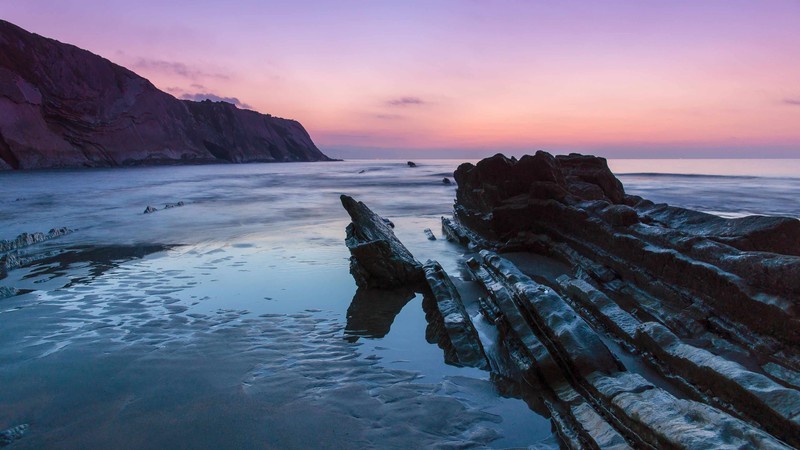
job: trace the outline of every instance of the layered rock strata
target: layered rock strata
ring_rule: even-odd
[[[541,255],[572,266],[571,273],[554,279],[534,270],[524,274],[496,255],[482,253],[483,262],[471,264],[495,275],[489,281],[477,271],[474,275],[485,285],[490,299],[498,299],[502,284],[518,302],[520,318],[510,318],[502,300],[496,302],[509,330],[519,329],[513,323],[527,320],[551,353],[567,357],[559,366],[563,377],[580,386],[576,390],[593,399],[588,402],[610,414],[610,424],[635,446],[681,447],[739,445],[756,447],[782,445],[775,437],[795,446],[800,445],[800,394],[798,390],[798,295],[800,291],[800,221],[794,218],[760,217],[728,219],[651,202],[627,194],[601,158],[579,155],[555,156],[541,152],[515,160],[498,155],[475,164],[463,164],[455,173],[458,186],[454,220],[443,218],[443,234],[473,249],[487,248]],[[597,368],[597,360],[580,361],[581,355],[604,355],[600,350],[586,352],[584,347],[598,345],[593,335],[609,339],[666,377],[658,382],[672,385],[668,392],[632,372]],[[699,434],[684,433],[685,440],[673,438],[682,427],[697,428]],[[738,437],[759,436],[758,441],[731,442],[731,429]],[[537,348],[530,337],[522,339],[525,349]],[[750,422],[769,433],[755,433]],[[568,308],[553,314],[553,305]],[[625,396],[610,386],[625,387]],[[583,325],[570,324],[576,316]],[[687,398],[675,398],[675,391]]]
[[[300,123],[238,108],[232,104],[223,102],[180,100],[156,88],[152,83],[129,70],[85,50],[28,32],[8,22],[0,20],[0,169],[23,169],[235,162],[323,161],[330,159],[320,152]]]
[[[422,266],[397,238],[388,222],[376,214],[364,204],[346,195],[342,195],[340,199],[352,222],[347,226],[345,242],[351,254],[350,263],[350,271],[359,287],[388,289],[415,286],[425,280]]]
[[[456,283],[432,260],[425,265],[426,315],[448,362],[462,366],[470,353],[498,378],[528,385],[566,448],[747,448],[774,449],[800,446],[800,403],[797,334],[798,255],[794,246],[800,236],[797,219],[766,217],[727,219],[650,202],[627,194],[601,158],[573,155],[558,157],[542,153],[516,160],[499,156],[459,168],[455,175],[458,184],[454,219],[442,218],[442,234],[474,256],[465,263],[465,279]],[[393,267],[393,259],[409,260],[404,247],[396,252],[378,253],[382,267]],[[486,295],[468,299],[457,286],[478,282]],[[482,313],[485,320],[472,322],[466,304]],[[366,223],[381,223],[377,215]]]

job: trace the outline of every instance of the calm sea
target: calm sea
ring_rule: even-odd
[[[441,444],[468,446],[558,446],[542,409],[522,401],[482,371],[445,365],[441,349],[427,342],[420,295],[401,293],[377,300],[358,291],[348,271],[348,253],[343,241],[348,218],[337,197],[346,192],[395,222],[397,234],[419,260],[437,259],[452,276],[459,277],[464,249],[443,240],[427,241],[423,228],[439,233],[439,217],[451,213],[455,187],[442,184],[461,161],[424,161],[412,169],[402,161],[353,161],[334,163],[267,164],[49,171],[0,174],[0,239],[10,239],[21,233],[66,226],[77,231],[40,247],[59,255],[11,272],[0,284],[28,292],[0,301],[0,429],[28,422],[31,431],[14,448],[219,448],[426,447]],[[612,160],[609,165],[618,173],[628,192],[652,199],[724,215],[773,214],[800,216],[800,160]],[[182,200],[186,206],[142,214],[147,205],[158,208]]]

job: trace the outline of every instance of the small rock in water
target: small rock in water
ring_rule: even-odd
[[[3,286],[0,286],[0,299],[8,298],[17,295],[19,292],[16,288]]]
[[[165,204],[164,210],[165,209],[166,209],[184,206],[186,204],[182,201],[180,201],[176,203],[171,203]]]
[[[27,432],[29,428],[29,424],[22,424],[7,429],[3,431],[0,431],[0,447],[6,446],[21,438]]]
[[[450,179],[446,177],[444,179],[443,177],[442,183],[445,185],[451,185],[452,183]]]
[[[408,161],[407,164],[409,167],[417,167],[417,166],[414,162],[410,161]]]
[[[427,228],[423,230],[423,231],[428,239],[429,240],[436,240],[436,238],[431,229]]]
[[[366,169],[363,169],[358,172],[360,174],[367,172],[366,171]]]
[[[143,213],[144,214],[149,214],[158,211],[157,209],[151,206],[147,206]]]

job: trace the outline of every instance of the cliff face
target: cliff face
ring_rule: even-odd
[[[300,123],[237,108],[232,104],[208,101],[198,102],[180,100],[158,89],[147,80],[130,71],[88,51],[30,33],[10,23],[0,20],[0,169],[19,169],[228,162],[324,161],[329,159],[315,145]]]

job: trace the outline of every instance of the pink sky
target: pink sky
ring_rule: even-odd
[[[800,2],[795,0],[579,1],[298,1],[245,1],[234,4],[206,1],[28,1],[0,2],[0,16],[28,30],[91,50],[150,79],[158,87],[180,97],[202,98],[209,95],[234,99],[252,109],[301,121],[324,152],[337,157],[476,157],[499,151],[515,155],[541,148],[555,152],[578,151],[616,157],[800,157]]]

